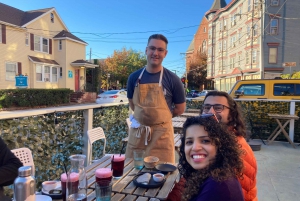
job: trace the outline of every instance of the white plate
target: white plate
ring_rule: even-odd
[[[44,195],[36,195],[36,201],[52,201],[52,198],[48,196]]]

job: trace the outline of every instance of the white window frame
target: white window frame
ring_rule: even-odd
[[[41,37],[42,36],[34,35],[34,51],[42,52],[44,53],[48,53],[49,55],[49,39]],[[45,47],[43,43],[45,41],[46,41],[47,41],[47,45]],[[47,47],[47,51],[44,51],[44,48]]]
[[[10,81],[15,81],[15,77],[18,73],[18,66],[17,62],[6,62],[5,65],[5,80]],[[14,75],[12,76],[8,76],[7,73],[8,73],[7,70],[7,64],[11,65],[15,65],[15,71],[11,71],[9,72],[14,72]]]
[[[253,37],[259,36],[258,35],[258,26],[256,23],[253,28]]]
[[[35,81],[38,82],[46,82],[57,83],[58,81],[59,72],[59,68],[58,66],[44,65],[37,64],[35,68],[35,72],[36,76]],[[41,79],[38,80],[37,77],[38,77],[37,74],[41,74]],[[53,69],[56,68],[56,74],[54,74],[53,73]],[[40,68],[40,72],[37,73],[37,69]],[[55,75],[56,75],[56,79],[55,80]]]
[[[276,64],[277,63],[278,51],[278,47],[269,47],[269,48],[268,63],[271,64]],[[277,50],[274,52],[276,54],[272,55],[271,54],[271,49]]]
[[[252,0],[248,0],[248,4],[247,7],[248,5],[247,11],[250,12],[251,10]]]
[[[207,52],[207,43],[205,39],[202,44],[202,52],[205,53]]]
[[[223,51],[226,51],[227,49],[227,41],[225,39],[223,42]]]
[[[255,64],[257,61],[257,52],[258,51],[254,50],[252,52],[252,64]]]
[[[61,51],[62,49],[62,40],[58,40],[58,50]]]
[[[270,19],[270,35],[277,35],[278,33],[279,21],[276,17],[275,19]],[[276,25],[274,26],[273,22],[276,22]]]
[[[223,25],[224,23],[223,28],[223,30],[226,30],[227,24],[227,22],[224,18]]]
[[[257,10],[258,8],[258,4],[259,6],[258,1],[259,0],[253,0],[254,2],[253,1],[253,6],[254,10]]]
[[[279,0],[270,0],[271,2],[270,1],[270,6],[279,6],[279,2],[280,4]]]
[[[50,13],[50,20],[53,24],[54,22],[54,14],[52,13]]]
[[[212,29],[209,29],[208,34],[208,38],[211,39],[212,37]]]

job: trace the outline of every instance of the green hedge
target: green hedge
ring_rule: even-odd
[[[23,107],[46,106],[54,106],[56,105],[69,103],[69,99],[70,95],[73,91],[69,89],[3,89],[5,90],[0,90],[0,108],[19,107]]]

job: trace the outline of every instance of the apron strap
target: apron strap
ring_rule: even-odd
[[[145,135],[146,133],[145,140],[145,145],[148,145],[148,141],[152,140],[151,139],[151,127],[149,126],[141,125],[138,129],[137,134],[136,132],[136,137],[139,138],[141,138],[141,134],[143,130],[144,128],[145,130]]]
[[[137,83],[136,81],[136,86],[139,84],[143,74],[146,68],[145,66],[138,78]],[[159,85],[160,86],[162,86],[162,80],[164,67],[163,66],[160,74]]]

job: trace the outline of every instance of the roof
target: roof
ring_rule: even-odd
[[[71,66],[76,67],[81,67],[92,68],[99,67],[99,65],[94,64],[85,60],[81,59],[82,60],[78,60],[71,62]]]
[[[42,58],[32,56],[28,56],[31,61],[35,63],[43,63],[55,65],[59,65],[59,63],[58,63],[54,60],[53,60]]]
[[[226,6],[227,4],[225,0],[214,0],[214,2],[211,8],[209,9],[212,10],[217,10]]]
[[[194,37],[190,44],[186,52],[190,52],[194,51]]]
[[[18,26],[22,26],[22,25],[26,24],[31,21],[47,12],[54,8],[48,8],[36,10],[28,11],[25,12],[16,8],[12,7],[2,3],[0,3],[0,21],[1,21]]]
[[[52,38],[57,39],[65,39],[69,38],[83,43],[87,44],[86,42],[77,37],[71,33],[67,31],[63,30]]]

